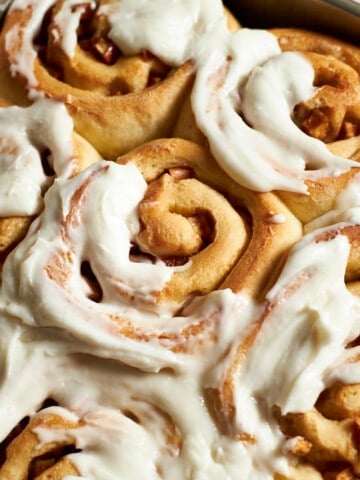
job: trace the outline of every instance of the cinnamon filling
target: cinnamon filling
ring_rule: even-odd
[[[31,417],[27,416],[21,420],[12,430],[8,435],[0,444],[0,467],[3,465],[6,460],[6,449],[17,436],[25,429],[29,422],[30,418]]]
[[[82,277],[85,281],[89,290],[88,289],[87,297],[91,300],[97,303],[100,303],[103,297],[102,289],[91,267],[90,262],[84,260],[81,264],[81,269],[80,269]]]
[[[61,40],[63,34],[56,22],[57,6],[50,8],[45,15],[39,32],[34,41],[38,52],[39,58],[50,74],[58,80],[75,87],[92,90],[101,89],[106,95],[121,95],[134,92],[140,89],[139,83],[141,78],[141,88],[148,88],[165,79],[170,72],[171,68],[165,65],[150,52],[146,50],[142,51],[140,55],[132,57],[124,57],[121,51],[108,36],[110,29],[106,15],[98,13],[98,7],[93,9],[90,3],[85,2],[72,7],[72,12],[81,11],[79,25],[77,29],[77,42],[81,52],[75,52],[74,60],[62,51]],[[91,65],[88,73],[76,71],[81,60],[77,59],[78,55],[85,55],[87,59],[97,63],[105,68],[112,68],[103,76],[108,79],[100,87],[98,79],[91,84]],[[125,78],[130,74],[130,80]],[[109,81],[108,75],[113,79]],[[125,67],[125,73],[121,71]],[[133,67],[130,62],[134,62]]]
[[[327,56],[314,53],[306,53],[313,65],[315,74],[314,85],[318,89],[313,98],[295,106],[293,114],[295,122],[305,133],[326,143],[350,138],[360,134],[360,118],[358,105],[360,101],[359,88],[359,76],[355,69],[339,60]]]
[[[323,479],[344,480],[355,480],[359,474],[358,448],[360,436],[358,417],[360,410],[360,384],[349,385],[336,384],[321,393],[313,410],[303,413],[290,413],[282,416],[279,409],[274,407],[274,415],[278,422],[283,433],[294,440],[289,452],[302,463],[314,466],[321,474]]]

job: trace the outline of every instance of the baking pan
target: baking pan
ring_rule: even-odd
[[[243,26],[254,28],[287,27],[294,27],[311,29],[334,35],[354,43],[360,46],[360,0],[291,0],[287,1],[281,0],[227,0],[225,3],[239,19]]]

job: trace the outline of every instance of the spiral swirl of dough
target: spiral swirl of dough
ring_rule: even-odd
[[[11,433],[14,438],[6,448],[6,459],[0,469],[0,478],[25,478],[37,480],[45,480],[46,478],[61,479],[71,476],[76,477],[91,474],[108,475],[115,471],[119,474],[127,463],[126,474],[131,478],[142,473],[146,464],[148,478],[162,478],[166,468],[178,457],[181,443],[180,433],[166,413],[144,401],[128,399],[128,404],[121,409],[102,408],[98,407],[89,411],[76,413],[64,407],[52,406],[43,409],[31,416],[23,431]],[[141,463],[137,459],[141,453]],[[139,442],[142,447],[139,454]],[[126,456],[128,462],[123,462]],[[85,465],[82,460],[85,456]],[[122,449],[126,445],[126,450]]]
[[[249,326],[235,341],[226,358],[209,377],[207,390],[210,404],[217,416],[219,425],[230,434],[245,441],[262,443],[266,447],[267,437],[261,437],[259,426],[264,420],[259,412],[264,412],[271,428],[277,429],[272,410],[276,407],[283,415],[294,414],[304,415],[312,409],[325,386],[334,383],[330,367],[341,361],[349,345],[359,337],[359,299],[351,294],[344,282],[351,282],[359,270],[359,224],[337,224],[305,236],[291,251],[284,268],[274,287],[268,292],[262,307]],[[313,288],[317,288],[317,297],[308,302]],[[328,274],[325,279],[323,272],[326,265]],[[306,395],[296,394],[304,391]],[[298,435],[302,435],[299,427]]]
[[[302,52],[310,61],[314,70],[314,83],[317,87],[317,92],[313,97],[300,103],[295,107],[293,115],[295,123],[307,134],[321,140],[333,154],[359,162],[360,156],[360,52],[359,48],[326,35],[297,29],[275,29],[270,31],[276,36],[283,51],[295,51]],[[351,170],[335,177],[325,175],[317,179],[309,179],[305,181],[308,191],[308,196],[299,193],[279,192],[281,197],[300,220],[306,223],[324,214],[332,209],[335,198],[355,176],[359,172],[355,165]]]
[[[31,233],[5,262],[2,294],[8,309],[29,325],[55,326],[68,330],[84,343],[83,349],[93,348],[102,356],[106,349],[127,363],[145,368],[156,369],[181,362],[181,354],[200,351],[221,340],[223,324],[221,319],[226,313],[224,298],[232,292],[246,294],[254,298],[261,297],[273,272],[273,261],[278,259],[301,234],[300,225],[278,199],[270,194],[257,194],[241,189],[217,167],[208,152],[195,144],[181,140],[164,139],[142,146],[117,161],[123,165],[110,162],[98,162],[71,180],[58,179],[46,195],[44,215],[33,226]],[[47,302],[40,302],[41,297],[56,299],[57,307]],[[38,298],[39,302],[29,302],[29,296]],[[197,178],[190,178],[192,170]]]
[[[108,37],[110,26],[106,15],[101,12],[101,7],[108,2],[58,1],[35,2],[14,2],[2,29],[0,42],[1,80],[1,93],[13,103],[28,103],[29,99],[44,94],[65,104],[74,121],[76,131],[91,142],[104,158],[112,159],[138,145],[154,138],[165,136],[170,133],[182,101],[193,82],[192,67],[189,62],[175,69],[158,60],[149,52],[125,58],[116,46]]]

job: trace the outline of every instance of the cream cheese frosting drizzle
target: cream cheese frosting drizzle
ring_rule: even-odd
[[[222,25],[226,31],[226,19],[222,2],[218,0],[174,0],[170,2],[166,0],[159,0],[150,2],[145,0],[127,0],[103,6],[100,11],[108,14],[111,27],[109,36],[125,55],[132,55],[137,54],[145,48],[169,65],[177,66],[192,58],[196,57],[200,39],[205,36],[213,34],[218,25]]]
[[[359,185],[360,177],[357,173],[348,183],[347,185],[335,199],[331,210],[323,215],[317,218],[305,225],[305,231],[312,232],[318,229],[327,227],[338,222],[341,225],[346,226],[354,224],[359,224],[360,220],[360,208]],[[334,364],[332,369],[328,373],[330,382],[341,382],[349,384],[354,383],[360,383],[360,370],[359,366],[360,354],[360,348],[357,346],[345,350],[342,355]]]
[[[198,126],[208,138],[212,152],[222,168],[239,183],[258,192],[279,189],[306,193],[305,179],[328,175],[337,175],[350,169],[356,163],[337,156],[328,151],[322,142],[306,135],[296,126],[292,118],[292,112],[295,105],[313,96],[316,90],[313,86],[314,71],[310,62],[301,54],[290,52],[282,53],[275,37],[270,32],[242,29],[232,34],[227,30],[225,13],[220,1],[163,1],[125,0],[101,5],[97,13],[107,15],[110,26],[110,37],[123,53],[131,55],[148,50],[170,65],[177,66],[188,60],[194,61],[196,79],[192,94],[192,105]],[[13,74],[20,74],[27,79],[31,95],[36,94],[37,82],[33,72],[36,53],[32,43],[40,25],[40,19],[54,1],[16,0],[11,8],[29,8],[32,13],[31,19],[25,28],[14,26],[7,35],[6,48],[10,55],[18,46],[18,38],[22,36],[24,40],[12,59]],[[65,1],[57,15],[56,35],[60,37],[63,50],[71,57],[75,47],[74,41],[82,5],[75,1],[70,4],[76,8],[70,8]]]
[[[198,58],[196,79],[192,95],[192,104],[198,126],[207,136],[213,154],[222,168],[240,184],[257,191],[284,190],[306,192],[305,179],[336,175],[350,169],[356,163],[331,154],[322,142],[306,135],[294,123],[292,117],[293,108],[300,102],[312,97],[315,92],[313,85],[313,68],[309,61],[300,53],[290,52],[281,53],[276,40],[269,32],[242,29],[228,37],[227,42],[210,42],[210,52],[206,51]]]
[[[5,338],[1,345],[1,365],[7,365],[1,376],[0,403],[4,406],[0,412],[0,439],[24,416],[55,414],[67,421],[72,421],[77,427],[56,429],[43,426],[33,427],[40,445],[69,438],[80,451],[68,456],[80,473],[80,478],[113,480],[121,475],[130,480],[146,475],[153,479],[180,480],[185,478],[235,480],[241,471],[243,477],[252,480],[271,480],[275,471],[286,474],[288,467],[284,452],[287,440],[280,432],[271,414],[271,407],[277,404],[284,412],[305,411],[311,408],[320,391],[333,380],[332,368],[342,357],[346,343],[360,334],[360,303],[347,290],[339,271],[344,272],[349,250],[347,238],[339,233],[329,240],[326,234],[333,229],[316,231],[299,243],[293,250],[279,280],[262,304],[254,305],[248,299],[226,292],[218,301],[224,305],[224,325],[210,355],[199,350],[183,358],[183,368],[177,372],[165,371],[153,374],[125,367],[119,362],[77,353],[79,344],[56,329],[39,329],[13,320],[6,308],[2,312]],[[255,341],[237,373],[234,397],[236,409],[236,431],[249,433],[257,440],[253,445],[220,433],[215,426],[204,397],[204,386],[216,383],[233,353],[224,356],[231,344],[236,345],[253,326],[259,317],[263,317],[263,323]],[[35,414],[44,399],[54,398],[60,405]],[[30,377],[37,386],[28,395]],[[167,434],[169,428],[176,432],[171,443]],[[212,298],[205,298],[207,308],[211,308]]]
[[[319,230],[305,237],[292,249],[287,262],[277,282],[267,295],[261,314],[253,316],[252,324],[241,332],[227,358],[213,370],[207,380],[209,388],[219,388],[241,345],[247,341],[249,332],[261,325],[254,341],[231,376],[234,386],[233,400],[236,413],[233,428],[235,432],[246,434],[255,439],[254,468],[267,469],[275,468],[286,473],[286,466],[280,452],[284,449],[283,439],[279,433],[277,424],[272,414],[272,408],[277,405],[284,414],[291,412],[305,412],[311,410],[321,392],[334,381],[333,367],[344,360],[345,346],[360,334],[360,301],[348,291],[344,282],[344,275],[349,252],[349,241],[334,225],[327,230]]]
[[[50,177],[46,175],[42,163],[42,156],[46,153],[48,163],[57,175],[69,175],[72,169],[73,143],[72,137],[73,123],[63,104],[47,100],[40,100],[27,108],[13,106],[0,109],[0,216],[19,215],[32,215],[39,212],[43,205],[43,192],[49,185]],[[58,132],[62,132],[61,138]]]
[[[174,272],[187,268],[186,264],[180,267],[169,267],[159,260],[154,262],[134,262],[129,259],[130,249],[140,229],[137,206],[144,194],[147,185],[138,169],[133,164],[123,166],[104,161],[93,165],[71,180],[58,178],[45,196],[45,212],[34,224],[28,236],[8,258],[3,268],[2,303],[6,309],[29,325],[61,328],[76,336],[83,344],[81,351],[96,351],[98,355],[109,356],[146,369],[155,370],[168,366],[181,366],[183,356],[173,353],[197,350],[206,340],[213,344],[224,324],[223,319],[226,314],[224,298],[232,305],[231,293],[227,291],[210,294],[203,300],[196,300],[190,303],[180,315],[172,316],[182,305],[157,302],[157,294],[164,288]],[[82,270],[84,264],[89,265],[98,281],[99,298],[93,298],[94,293]],[[195,336],[189,334],[194,327],[198,331]],[[54,308],[54,298],[59,306]],[[96,216],[93,208],[96,204]]]

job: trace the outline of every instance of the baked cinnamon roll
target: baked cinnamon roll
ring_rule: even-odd
[[[170,221],[171,215],[174,211],[174,205],[185,218],[189,216],[188,208],[193,208],[195,213],[204,210],[212,204],[205,197],[202,205],[196,203],[199,185],[194,181],[193,192],[188,191],[182,186],[183,180],[196,180],[205,183],[225,196],[244,219],[246,235],[244,243],[247,247],[241,247],[242,255],[234,262],[229,262],[229,269],[223,270],[218,262],[216,270],[212,267],[220,256],[223,263],[231,251],[230,245],[234,239],[240,240],[240,235],[235,232],[235,222],[230,219],[231,227],[214,222],[214,233],[210,235],[217,244],[215,251],[210,253],[210,249],[204,248],[203,266],[198,274],[195,269],[197,265],[196,257],[192,257],[192,269],[183,276],[195,279],[199,277],[210,281],[215,272],[218,276],[212,287],[230,288],[237,293],[245,293],[254,298],[261,298],[270,279],[274,264],[301,235],[300,225],[294,217],[289,216],[287,211],[275,195],[255,193],[239,186],[220,169],[207,149],[191,142],[178,139],[163,139],[142,146],[117,160],[117,162],[136,165],[150,184],[149,190],[152,194],[140,204],[140,217],[145,230],[138,235],[143,248],[163,256],[163,243],[157,238],[171,230],[173,244],[171,254],[181,255],[180,245],[176,244],[175,229]],[[169,174],[179,186],[184,202],[184,206],[172,190],[163,197],[168,201],[163,201],[161,182],[165,182]],[[182,290],[183,281],[180,274],[175,284],[177,293]],[[225,219],[225,215],[219,211],[218,220]],[[214,208],[214,213],[209,212],[215,222],[216,214]],[[202,292],[201,288],[195,287],[195,291]],[[174,221],[178,220],[178,215],[173,215]],[[190,204],[185,206],[189,198]]]
[[[3,257],[0,292],[0,480],[145,479],[152,480],[354,480],[360,475],[359,454],[360,223],[359,206],[359,49],[327,37],[297,30],[252,30],[238,27],[220,0],[121,0],[14,0],[0,33],[0,103],[0,228],[0,247]],[[23,230],[15,230],[19,218]]]
[[[2,261],[12,248],[24,237],[33,218],[43,210],[43,197],[46,191],[56,176],[72,177],[89,165],[100,158],[99,154],[83,139],[78,135],[73,133],[73,124],[63,105],[49,100],[36,101],[32,106],[25,108],[4,104],[0,108],[0,121],[1,125],[0,140],[0,260]]]
[[[240,188],[216,166],[208,152],[199,146],[183,140],[165,139],[147,144],[113,162],[98,162],[71,180],[58,178],[46,195],[44,215],[32,226],[32,231],[5,263],[2,295],[9,313],[12,309],[12,298],[17,299],[14,314],[27,324],[42,327],[55,327],[67,330],[81,341],[81,350],[101,354],[106,347],[113,357],[145,369],[156,369],[179,364],[178,354],[191,353],[210,348],[218,339],[224,312],[223,302],[228,294],[243,294],[253,298],[261,298],[273,273],[274,265],[302,233],[300,224],[276,197],[270,194],[255,194]],[[57,299],[58,307],[39,301],[44,297]],[[39,299],[31,308],[30,297]]]
[[[327,478],[344,478],[340,475],[350,474],[349,478],[357,478],[359,466],[358,462],[359,454],[357,438],[358,386],[358,368],[354,368],[359,334],[359,298],[351,294],[344,283],[359,272],[359,224],[339,224],[308,234],[291,250],[283,271],[274,286],[268,293],[261,309],[250,321],[249,327],[240,334],[222,363],[209,376],[206,391],[219,426],[233,436],[261,450],[264,461],[280,451],[288,451],[291,469],[287,474],[279,470],[275,479]],[[279,425],[286,437],[279,436]],[[353,362],[352,369],[345,373]],[[267,428],[262,428],[265,421]]]
[[[76,478],[116,478],[120,474],[129,480],[145,476],[152,480],[169,480],[175,477],[188,478],[189,467],[195,476],[205,476],[213,480],[226,477],[227,472],[234,470],[234,461],[247,462],[247,454],[241,442],[236,444],[216,429],[199,393],[201,382],[202,368],[192,361],[187,366],[192,372],[190,381],[189,372],[174,373],[168,370],[154,375],[127,368],[118,363],[89,356],[59,354],[50,342],[36,340],[28,330],[27,340],[29,348],[26,361],[17,357],[17,364],[12,365],[17,374],[17,380],[8,377],[2,387],[2,397],[15,402],[12,407],[5,403],[0,428],[0,479],[13,478],[35,479],[54,478],[65,480],[69,474]],[[38,388],[29,391],[29,375],[31,371]]]
[[[191,101],[186,102],[173,134],[210,146],[212,153],[225,171],[240,184],[257,191],[282,190],[281,196],[302,221],[310,221],[310,216],[323,213],[316,209],[316,193],[312,203],[307,206],[308,216],[300,211],[302,203],[313,199],[313,190],[320,194],[323,188],[311,187],[320,181],[331,184],[334,178],[345,175],[342,185],[346,182],[352,167],[356,167],[359,148],[358,118],[359,114],[359,65],[360,51],[357,47],[326,37],[309,32],[298,40],[295,30],[273,30],[269,32],[243,29],[229,36],[228,43],[211,45],[212,52],[198,57],[196,81],[191,94]],[[253,48],[246,58],[238,53],[246,49]],[[337,50],[337,58],[330,55]],[[326,195],[331,199],[331,188]],[[295,40],[290,42],[293,31]]]
[[[21,423],[26,424],[22,431],[20,424],[6,441],[5,459],[0,469],[0,479],[43,480],[49,478],[63,480],[69,477],[76,478],[89,478],[88,475],[113,475],[124,474],[130,479],[143,472],[142,462],[147,463],[149,478],[162,478],[162,472],[169,467],[179,454],[180,436],[170,418],[163,412],[144,401],[131,400],[124,410],[98,407],[80,414],[59,406],[51,406],[42,409]],[[149,446],[155,450],[155,444],[159,452],[150,452]],[[137,462],[139,456],[143,457],[141,463]]]
[[[2,93],[14,103],[28,102],[30,98],[41,94],[63,102],[74,120],[76,131],[89,141],[105,159],[112,159],[151,139],[162,137],[170,134],[182,103],[193,83],[193,67],[191,63],[191,53],[187,53],[188,46],[192,41],[192,33],[188,21],[201,24],[195,4],[187,16],[184,28],[180,16],[176,20],[180,26],[176,39],[151,8],[138,18],[127,17],[127,6],[119,2],[103,1],[49,1],[45,2],[14,2],[6,18],[0,37],[0,81]],[[131,44],[132,24],[127,18],[132,18],[138,33],[144,32],[144,44],[135,35]],[[228,11],[228,28],[237,28],[236,21]],[[160,41],[156,43],[150,39],[158,31]],[[216,13],[226,18],[222,8]],[[167,41],[160,40],[161,35],[168,35]]]
[[[299,51],[308,58],[314,68],[314,85],[317,89],[313,97],[296,105],[293,114],[294,122],[308,135],[318,139],[325,143],[329,151],[337,156],[351,159],[358,163],[360,156],[360,48],[331,37],[314,32],[294,29],[276,29],[270,31],[276,36],[283,51]],[[317,180],[306,180],[308,195],[281,192],[280,196],[301,220],[306,223],[323,214],[331,209],[336,198],[358,171],[356,167],[341,175],[334,177],[325,176]]]

